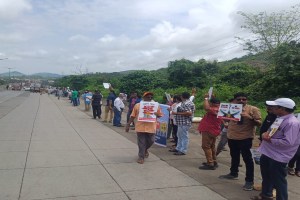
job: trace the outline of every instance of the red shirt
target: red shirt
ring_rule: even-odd
[[[221,119],[217,118],[217,115],[219,107],[210,107],[210,109],[205,115],[201,121],[200,121],[198,129],[200,133],[208,132],[209,133],[213,135],[218,136],[219,135],[221,131],[221,127],[222,121]]]

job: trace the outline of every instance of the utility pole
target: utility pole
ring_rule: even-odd
[[[9,84],[11,79],[10,70],[14,68],[8,68],[9,70]]]

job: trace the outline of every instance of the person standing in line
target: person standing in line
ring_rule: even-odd
[[[95,120],[97,116],[100,120],[101,118],[101,106],[102,96],[100,92],[98,92],[100,91],[96,89],[94,94],[92,96],[92,107],[93,113],[93,117]]]
[[[199,167],[199,169],[204,170],[215,170],[218,166],[216,158],[216,149],[215,145],[217,136],[220,134],[221,130],[220,130],[222,122],[222,119],[217,118],[218,111],[220,106],[220,102],[218,99],[214,98],[208,99],[208,94],[206,94],[204,100],[204,105],[203,105],[206,112],[206,113],[201,121],[200,121],[198,129],[199,131],[202,136],[202,148],[205,154],[207,162],[204,162],[202,166]]]
[[[116,99],[116,95],[113,88],[110,86],[109,88],[110,92],[106,100],[107,104],[106,102],[105,111],[104,122],[111,123],[112,123],[113,116],[114,112],[113,114],[114,100]]]
[[[193,115],[195,110],[195,106],[193,102],[189,100],[190,94],[187,92],[183,92],[181,96],[182,102],[180,106],[178,107],[176,112],[172,112],[172,114],[176,115],[176,123],[178,127],[177,134],[178,140],[177,145],[173,152],[175,153],[173,154],[179,156],[183,155],[187,155],[186,154],[188,150],[189,140],[189,129],[191,128]]]
[[[237,122],[232,120],[229,123],[227,135],[228,139],[228,144],[230,149],[231,161],[230,173],[226,175],[222,175],[218,178],[225,179],[229,179],[231,180],[238,179],[239,166],[240,162],[240,155],[241,153],[246,166],[246,172],[245,183],[243,187],[244,190],[249,191],[253,190],[254,180],[254,164],[251,152],[252,145],[253,139],[255,135],[256,127],[261,125],[261,115],[260,110],[256,107],[247,104],[247,94],[240,92],[234,95],[234,101],[238,104],[242,104],[243,106],[240,121]]]
[[[137,163],[142,164],[144,163],[144,159],[149,157],[149,153],[148,149],[152,146],[155,140],[156,126],[156,121],[152,122],[146,122],[137,120],[135,126],[135,130],[137,134],[137,141],[139,150]],[[139,116],[140,108],[141,103],[144,101],[147,102],[153,102],[153,95],[155,95],[151,92],[145,92],[143,95],[143,100],[135,105],[131,114],[129,121],[126,125],[125,131],[128,132],[130,127],[130,125],[134,120],[136,118]],[[163,116],[163,114],[159,105],[158,106],[157,112],[153,112],[157,119],[158,118]]]
[[[132,112],[134,106],[141,101],[141,97],[140,99],[137,92],[132,92],[130,97],[128,101],[129,105],[128,106],[127,119],[127,123],[129,122],[130,116]],[[133,124],[134,126],[134,121],[132,122]]]
[[[291,175],[297,175],[295,176],[300,177],[300,146],[299,146],[297,151],[293,158],[289,161],[288,166],[288,174]],[[295,166],[296,163],[296,168]]]
[[[262,142],[258,150],[262,155],[260,159],[260,167],[262,179],[262,190],[260,195],[250,198],[256,200],[263,199],[273,199],[272,191],[274,187],[276,191],[276,200],[288,200],[288,187],[286,178],[287,174],[287,166],[288,162],[292,159],[300,145],[300,124],[299,120],[295,117],[293,113],[296,107],[295,103],[292,99],[286,98],[280,98],[273,101],[266,101],[266,104],[271,107],[271,112],[277,116],[277,122],[278,126],[277,129],[273,135],[270,135],[270,130],[262,134]]]
[[[173,100],[174,103],[171,106],[168,110],[170,111],[170,121],[172,128],[172,137],[174,141],[172,142],[176,143],[170,147],[172,148],[168,151],[173,152],[177,145],[178,141],[177,133],[178,129],[178,127],[176,121],[176,115],[172,114],[174,111],[174,113],[177,112],[178,107],[181,105],[181,97],[178,95],[174,95]]]
[[[124,96],[123,92],[122,94],[121,92],[117,98],[116,98],[114,102],[114,106],[113,111],[114,111],[113,126],[122,127],[121,120],[121,116],[125,106],[122,100]]]
[[[228,141],[227,137],[227,133],[229,122],[229,120],[223,120],[223,126],[220,134],[220,138],[219,142],[217,146],[216,155],[217,157],[222,151],[226,150],[225,147]],[[228,101],[231,103],[235,103],[233,98]]]
[[[86,90],[84,94],[83,93],[82,97],[84,101],[85,107],[85,111],[90,111],[91,100],[93,95],[92,94],[90,91]]]
[[[72,98],[73,106],[78,106],[78,101],[77,100],[78,96],[78,92],[75,88],[72,92]]]

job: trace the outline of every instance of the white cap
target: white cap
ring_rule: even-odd
[[[295,105],[295,103],[292,99],[286,98],[280,98],[278,99],[277,99],[273,101],[266,101],[266,104],[270,106],[279,106],[291,109],[294,109]]]

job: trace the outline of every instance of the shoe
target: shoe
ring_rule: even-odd
[[[179,152],[175,149],[170,149],[169,152]]]
[[[145,158],[148,158],[149,157],[149,153],[147,149],[145,152]]]
[[[215,160],[214,162],[214,167],[217,168],[218,166],[218,164]],[[205,166],[206,165],[210,165],[208,163],[204,162],[201,164],[204,165]]]
[[[199,169],[204,170],[216,170],[216,167],[214,165],[210,165],[206,164],[207,165],[200,166]]]
[[[119,125],[116,126],[118,127],[125,127],[121,124]]]
[[[185,153],[178,151],[179,152],[175,152],[174,155],[181,155],[179,156],[183,155],[187,155]]]
[[[300,171],[296,171],[295,174],[296,176],[300,177]]]
[[[288,167],[287,170],[288,170],[288,174],[291,175],[295,175],[295,170],[292,168]]]
[[[222,175],[218,177],[221,179],[235,180],[238,180],[238,175],[235,175],[235,176],[230,173],[226,175]]]
[[[137,163],[142,164],[144,163],[144,159],[140,158],[137,160]]]
[[[245,182],[244,187],[243,185],[243,190],[248,191],[252,191],[253,189],[253,187],[254,183],[252,182]]]

